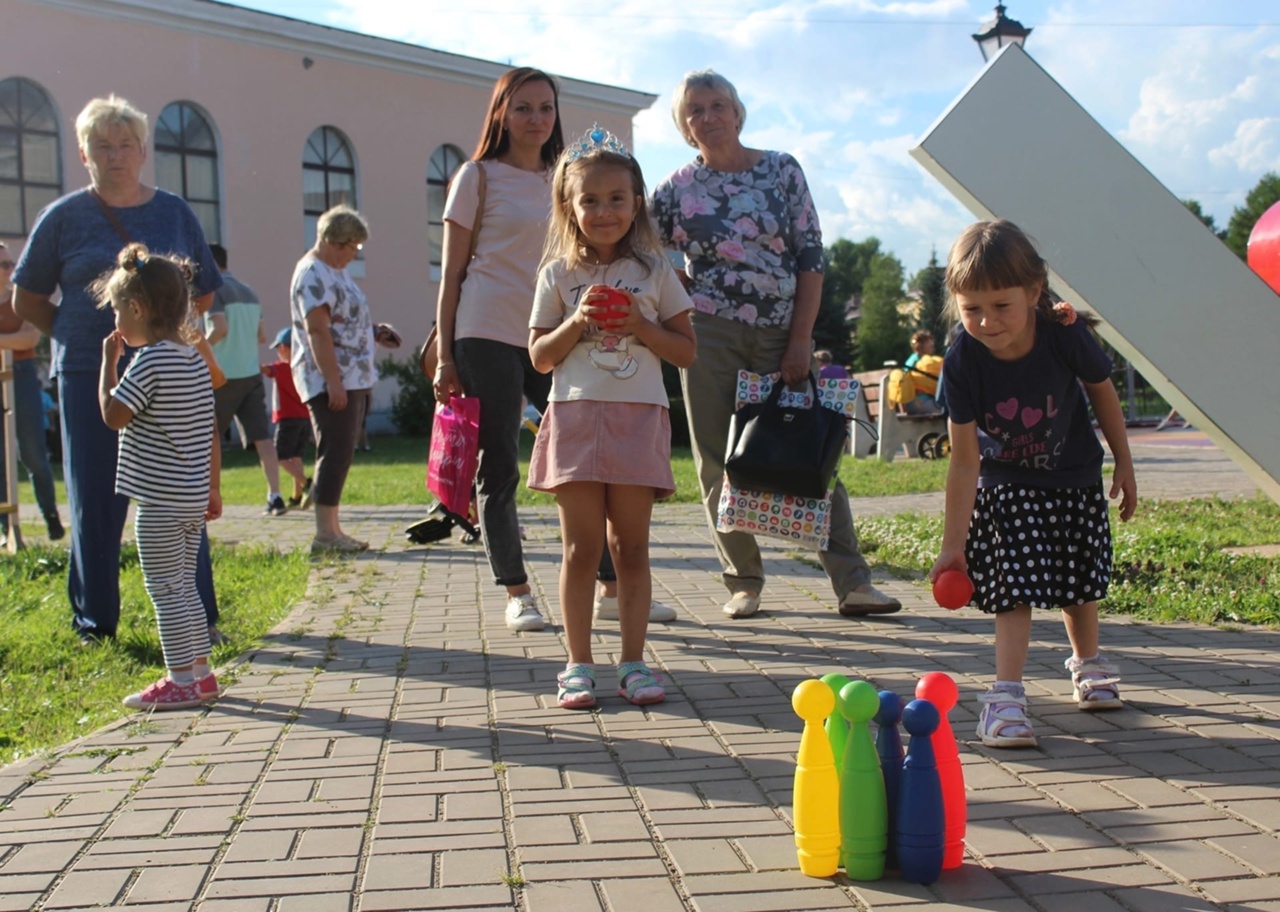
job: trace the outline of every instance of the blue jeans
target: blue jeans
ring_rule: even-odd
[[[37,504],[46,521],[51,517],[57,517],[57,506],[53,474],[49,459],[45,436],[40,381],[35,358],[13,361],[14,377],[13,383],[14,399],[13,405],[19,460],[30,476]],[[4,473],[0,471],[0,498],[7,498],[7,480]],[[7,515],[0,519],[3,529],[7,532],[9,524]],[[0,422],[0,442],[3,441],[4,425]]]
[[[68,593],[73,613],[73,626],[82,637],[114,637],[119,620],[119,561],[122,535],[127,516],[128,498],[115,493],[119,434],[109,428],[102,419],[98,397],[98,373],[74,372],[59,376],[63,463],[70,520],[70,565],[68,571]],[[209,624],[215,624],[218,618],[207,532],[203,533],[197,558],[197,586]]]

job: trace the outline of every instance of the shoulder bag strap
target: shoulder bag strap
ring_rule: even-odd
[[[482,222],[483,214],[487,193],[487,177],[486,170],[482,161],[476,161],[477,168],[478,184],[476,214],[471,231],[467,261],[468,266],[475,255]],[[462,275],[465,279],[465,267]]]
[[[95,188],[91,187],[88,192],[95,200],[99,205],[104,215],[113,228],[123,241],[125,245],[132,243],[132,239],[119,218],[98,193]]]

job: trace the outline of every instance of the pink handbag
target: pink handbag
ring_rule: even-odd
[[[471,491],[478,463],[478,446],[480,402],[477,398],[452,396],[448,405],[438,405],[434,416],[427,474],[427,487],[449,511],[467,517],[471,500]]]

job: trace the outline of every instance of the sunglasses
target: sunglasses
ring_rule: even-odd
[[[4,260],[0,262],[0,269],[11,269],[15,267],[15,262],[11,260]]]

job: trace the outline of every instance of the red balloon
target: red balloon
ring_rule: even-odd
[[[933,593],[935,600],[939,606],[952,610],[958,609],[967,605],[972,597],[974,590],[973,584],[966,574],[957,570],[948,570],[941,573],[933,585]]]
[[[1280,294],[1280,201],[1270,207],[1258,220],[1251,232],[1247,249],[1248,264],[1273,290]]]

